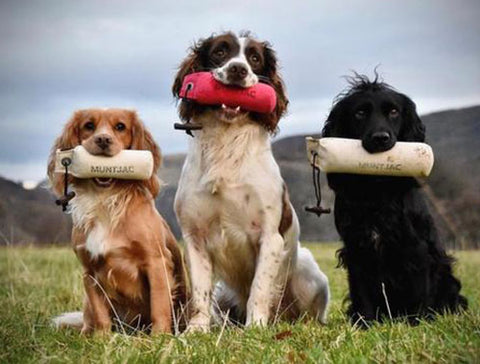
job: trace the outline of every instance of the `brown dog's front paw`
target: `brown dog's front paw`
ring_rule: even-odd
[[[152,323],[151,334],[153,335],[167,333],[165,334],[170,334],[172,331],[170,320],[164,320],[166,321],[154,322]]]
[[[87,336],[95,335],[96,336],[104,336],[110,333],[111,329],[111,324],[109,323],[105,323],[103,324],[98,324],[94,326],[86,324],[84,324],[81,330],[81,334]]]
[[[92,327],[88,325],[84,324],[81,330],[81,335],[88,336],[90,336],[93,332],[94,331]]]

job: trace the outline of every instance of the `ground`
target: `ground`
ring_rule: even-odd
[[[458,260],[455,269],[463,284],[463,293],[469,299],[470,309],[466,314],[441,316],[434,322],[422,322],[418,327],[411,327],[403,323],[377,325],[366,331],[352,328],[344,316],[347,288],[345,272],[336,267],[335,252],[339,244],[308,244],[319,264],[329,277],[332,293],[329,320],[326,326],[303,320],[294,325],[280,323],[265,329],[216,328],[209,334],[194,334],[176,337],[168,335],[157,336],[112,334],[106,337],[83,337],[73,330],[57,331],[49,326],[50,318],[62,312],[80,310],[83,295],[80,266],[71,250],[67,248],[20,248],[8,247],[0,249],[0,363],[56,362],[67,363],[98,362],[105,363],[170,362],[187,363],[191,362],[232,363],[268,362],[325,362],[340,363],[363,362],[397,362],[472,363],[480,361],[480,251],[463,251],[454,253]]]

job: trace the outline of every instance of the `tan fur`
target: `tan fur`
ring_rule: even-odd
[[[58,195],[63,194],[63,175],[53,173],[54,151],[59,148],[70,148],[81,144],[92,154],[114,155],[123,149],[137,149],[150,150],[154,156],[154,173],[150,180],[144,181],[114,180],[109,187],[100,187],[91,179],[70,178],[71,187],[77,195],[70,203],[73,221],[72,241],[74,250],[84,269],[83,279],[86,295],[84,303],[82,333],[89,333],[95,331],[105,332],[110,330],[114,322],[121,320],[120,328],[149,329],[152,333],[173,331],[174,315],[178,315],[186,300],[183,260],[180,250],[168,225],[155,208],[154,201],[160,186],[157,173],[161,163],[160,151],[149,132],[144,127],[134,111],[118,109],[93,109],[77,111],[66,125],[62,134],[56,141],[50,157],[48,172],[54,192]],[[99,150],[95,138],[99,133],[112,137],[112,144],[104,150]],[[93,122],[96,130],[84,130],[85,122]],[[115,128],[118,122],[125,124],[125,130],[119,131]]]

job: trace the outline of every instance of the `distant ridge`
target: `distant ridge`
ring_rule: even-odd
[[[438,112],[421,117],[427,128],[427,142],[432,145],[435,153],[435,165],[431,176],[426,182],[432,210],[444,237],[451,247],[480,247],[480,106]],[[62,213],[60,209],[53,204],[53,196],[41,185],[33,190],[26,190],[19,184],[0,178],[0,244],[51,243],[67,243],[70,236],[70,225],[69,216]],[[306,159],[304,139],[306,135],[284,137],[274,142],[272,148],[290,192],[293,204],[299,216],[302,233],[301,240],[316,241],[330,241],[338,239],[331,214],[320,218],[304,212],[304,206],[315,203],[312,182],[311,170]],[[156,205],[171,226],[176,236],[180,239],[180,232],[173,209],[174,198],[185,154],[164,155],[164,164],[159,174],[164,184]],[[329,189],[322,173],[322,190],[325,206],[333,207],[333,194]]]

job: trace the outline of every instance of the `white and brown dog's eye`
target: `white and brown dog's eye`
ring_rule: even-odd
[[[259,56],[255,54],[254,54],[250,56],[250,60],[254,63],[258,63],[260,60]]]
[[[126,129],[126,125],[122,122],[120,122],[115,125],[115,129],[118,131],[124,131]]]
[[[365,119],[366,115],[366,112],[363,110],[358,110],[355,114],[355,118],[360,120]]]
[[[84,129],[91,131],[95,130],[95,126],[94,122],[90,121],[86,123],[85,123],[83,127],[84,127]]]
[[[399,111],[396,109],[394,108],[390,110],[389,115],[390,118],[397,118],[399,115]]]
[[[215,51],[215,55],[220,58],[222,58],[226,55],[226,51],[225,50],[221,48],[222,49],[219,49]]]

